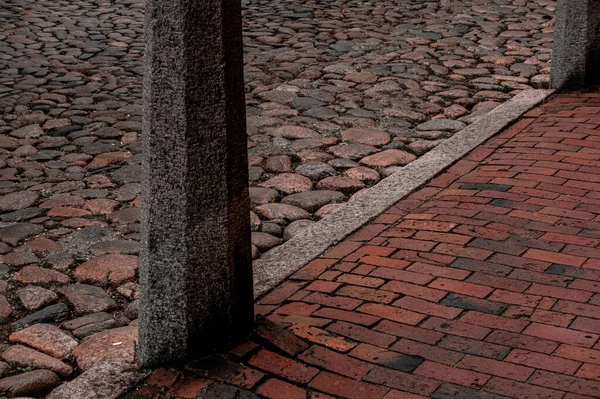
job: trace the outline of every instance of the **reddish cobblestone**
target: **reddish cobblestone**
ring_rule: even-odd
[[[241,381],[222,368],[212,377],[250,389],[267,398],[421,399],[426,398],[444,399],[451,398],[588,399],[600,397],[600,248],[600,164],[598,160],[600,144],[600,95],[579,96],[562,95],[528,114],[525,118],[475,150],[437,178],[328,251],[258,301],[266,318],[254,340],[235,352],[249,381]],[[173,385],[183,380],[182,374],[155,374],[147,383]]]

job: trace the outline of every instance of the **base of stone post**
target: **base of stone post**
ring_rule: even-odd
[[[181,362],[228,349],[253,329],[253,286],[249,214],[247,140],[246,132],[240,0],[146,0],[146,35],[143,132],[144,154],[142,182],[142,229],[140,275],[139,363],[143,368]]]
[[[600,83],[600,0],[559,0],[556,15],[551,71],[550,87],[554,89],[578,89]]]

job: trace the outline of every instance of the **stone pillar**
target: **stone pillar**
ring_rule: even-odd
[[[559,0],[556,15],[556,20],[552,58],[550,87],[556,89],[577,89],[600,83],[600,0]]]
[[[139,323],[139,364],[145,368],[172,362],[181,362],[227,348],[250,333],[254,321],[249,212],[247,155],[240,0],[146,0],[146,42],[144,90],[144,159],[142,191],[142,245],[140,275],[141,305]]]

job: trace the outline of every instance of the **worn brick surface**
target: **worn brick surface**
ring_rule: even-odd
[[[600,94],[559,95],[475,150],[437,178],[316,259],[257,301],[265,317],[253,341],[234,353],[244,368],[222,367],[216,372],[205,371],[201,376],[233,383],[268,398],[423,399],[475,398],[482,399],[587,399],[600,397],[600,180]],[[171,373],[161,384],[174,385],[185,376]],[[252,377],[244,382],[236,372]],[[148,383],[156,384],[156,373]]]

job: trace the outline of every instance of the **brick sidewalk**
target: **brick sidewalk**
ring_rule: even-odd
[[[184,370],[157,370],[138,393],[154,398],[165,392],[179,398],[270,398],[277,399],[316,398],[379,399],[458,398],[579,399],[600,397],[600,94],[560,95],[468,155],[421,190],[395,205],[380,217],[296,273],[255,305],[258,313],[263,315],[255,337],[232,351],[228,357],[193,363]]]

